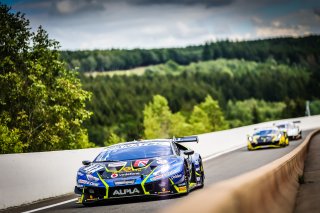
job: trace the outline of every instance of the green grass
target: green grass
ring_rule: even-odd
[[[96,72],[98,71],[90,72],[85,72],[85,76],[90,77],[105,76],[109,76],[111,77],[115,75],[128,75],[126,76],[133,75],[143,75],[146,69],[153,66],[147,66],[143,67],[139,67],[131,69],[125,70],[118,70],[102,72]]]

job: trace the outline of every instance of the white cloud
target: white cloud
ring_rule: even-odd
[[[173,4],[168,0],[160,0],[155,3],[150,0],[110,0],[106,1],[100,0],[33,0],[28,4],[24,4],[27,12],[34,8],[38,8],[32,13],[27,13],[26,18],[30,19],[33,28],[42,24],[49,33],[50,37],[60,41],[63,49],[94,49],[117,48],[134,48],[138,47],[145,48],[179,46],[202,44],[206,41],[210,40],[225,39],[238,40],[280,36],[294,36],[312,33],[320,33],[320,17],[315,9],[304,10],[278,15],[271,14],[272,10],[264,10],[266,5],[277,8],[277,1],[272,0],[271,4],[268,0],[257,3],[251,2],[254,0],[230,0],[224,6],[214,7],[207,7],[210,2],[218,3],[222,0],[203,0],[194,4],[191,0],[175,0]],[[279,0],[281,4],[285,4],[287,0]]]

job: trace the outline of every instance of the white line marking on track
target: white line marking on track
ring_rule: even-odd
[[[50,205],[35,209],[23,212],[21,213],[30,213],[39,211],[47,209],[61,205],[65,205],[64,204],[72,202],[77,200],[79,198],[76,198],[72,199],[58,203]]]

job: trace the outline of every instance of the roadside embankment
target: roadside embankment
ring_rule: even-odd
[[[204,213],[209,212],[224,212],[237,213],[243,212],[250,213],[259,212],[288,213],[293,212],[297,193],[299,185],[299,180],[302,177],[305,157],[307,153],[308,144],[313,136],[320,132],[320,128],[309,134],[303,142],[298,147],[288,154],[277,160],[260,168],[234,178],[213,185],[199,192],[192,194],[181,202],[179,202],[173,206],[163,210],[162,212],[175,212],[179,213],[198,212]]]
[[[305,162],[304,173],[302,178],[300,182],[301,182],[298,193],[295,206],[294,213],[306,213],[304,212],[312,213],[316,213],[320,212],[320,134],[318,134],[314,137],[313,137],[310,143],[309,148]]]

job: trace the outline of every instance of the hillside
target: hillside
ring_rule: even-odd
[[[214,42],[208,42],[203,45],[180,48],[148,49],[118,50],[120,49],[103,50],[61,51],[61,58],[67,62],[69,68],[73,68],[78,67],[81,72],[97,72],[115,70],[125,70],[143,66],[161,64],[171,60],[181,65],[187,65],[193,62],[204,61],[221,58],[232,59],[241,59],[259,62],[264,62],[271,58],[280,63],[291,64],[300,64],[316,66],[320,64],[320,36],[317,35],[296,38],[286,37],[288,38],[277,38],[261,40],[232,42],[227,40]]]

